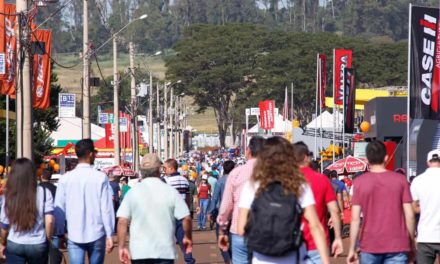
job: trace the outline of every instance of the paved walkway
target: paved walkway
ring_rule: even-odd
[[[193,231],[193,238],[194,242],[193,249],[193,255],[196,260],[196,263],[200,264],[219,263],[224,263],[218,248],[214,231]],[[106,260],[105,263],[111,264],[115,264],[120,263],[118,256],[117,245],[115,242],[115,248],[110,254],[106,256]],[[346,253],[344,253],[343,256],[336,259],[332,259],[332,264],[342,264],[346,263],[345,261]],[[179,258],[176,262],[176,264],[184,264],[183,258],[179,248]],[[348,247],[348,239],[344,239],[344,248],[347,249]],[[67,262],[65,263],[69,263],[66,257]]]

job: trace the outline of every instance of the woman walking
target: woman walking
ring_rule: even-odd
[[[199,184],[198,191],[199,207],[197,208],[198,218],[198,226],[199,230],[204,230],[205,228],[207,217],[207,209],[209,205],[210,198],[211,192],[211,187],[208,182],[208,176],[203,174],[201,183]]]
[[[244,186],[240,197],[239,208],[238,233],[248,238],[248,246],[254,249],[252,263],[256,264],[261,263],[300,263],[301,237],[301,210],[309,224],[312,235],[315,241],[323,263],[329,264],[329,257],[324,230],[317,216],[313,194],[295,162],[292,144],[282,137],[273,137],[266,140],[264,147],[259,156],[251,178]],[[269,201],[263,210],[258,211],[258,206]],[[286,242],[287,247],[281,247],[282,241]],[[255,244],[256,240],[262,241],[259,245]],[[281,226],[276,223],[285,223]],[[252,247],[251,242],[257,247]],[[275,237],[281,234],[281,238]],[[301,208],[296,207],[298,203]]]
[[[6,259],[7,263],[21,264],[22,263],[36,264],[47,263],[48,259],[49,246],[48,242],[52,236],[52,230],[54,221],[53,212],[53,199],[50,192],[42,187],[37,185],[37,180],[36,171],[32,161],[26,158],[20,158],[13,163],[12,170],[6,185],[5,198],[2,205],[0,216],[1,237],[2,241],[0,248],[1,253],[6,255]]]

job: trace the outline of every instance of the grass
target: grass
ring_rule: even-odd
[[[65,92],[81,94],[81,79],[83,75],[83,64],[79,54],[63,54],[59,55],[54,55],[54,59],[60,64],[66,66],[77,65],[71,69],[66,69],[55,65],[54,71],[58,76],[58,82]],[[192,105],[193,100],[189,97],[185,98],[189,106],[189,111],[188,124],[199,132],[206,133],[217,133],[217,127],[213,109],[207,109],[206,113],[198,114],[193,111],[198,107]],[[166,69],[164,60],[159,56],[154,57],[136,56],[135,59],[135,66],[145,70],[149,67],[155,76],[164,81]],[[111,54],[99,55],[99,65],[105,78],[113,75],[113,55]],[[129,56],[125,53],[120,53],[118,57],[118,70],[123,72],[129,68]],[[91,76],[101,78],[98,68],[94,59],[91,62]],[[91,86],[91,91],[92,95],[96,90]]]

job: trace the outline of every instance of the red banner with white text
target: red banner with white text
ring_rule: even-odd
[[[6,78],[6,36],[4,33],[0,34],[0,80],[2,80]],[[5,25],[5,17],[4,15],[0,15],[0,32],[6,32]],[[5,12],[5,0],[0,0],[0,13],[4,14]]]
[[[12,15],[5,15],[4,25],[3,32],[1,28],[0,29],[1,35],[5,36],[4,37],[5,45],[5,73],[3,76],[1,75],[0,79],[2,79],[0,91],[1,94],[15,95],[16,79],[16,65],[17,60],[16,53],[16,35],[15,28],[17,25],[16,8],[15,4],[6,3],[4,6],[4,12]]]
[[[262,129],[269,130],[274,128],[275,122],[275,101],[273,100],[267,100],[265,101],[261,101],[259,102],[260,116],[260,126]]]
[[[36,30],[33,36],[33,41],[37,41],[39,43],[45,43],[40,45],[37,47],[38,51],[34,54],[33,67],[33,106],[36,108],[45,109],[50,106],[50,89],[51,67],[50,58],[49,58],[51,51],[51,30]]]
[[[334,89],[334,103],[337,105],[343,105],[344,88],[344,68],[352,68],[352,50],[338,49],[334,49],[334,75],[333,79]]]

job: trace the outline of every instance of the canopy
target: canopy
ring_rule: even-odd
[[[291,121],[287,120],[283,120],[283,116],[279,114],[275,116],[274,129],[272,129],[272,133],[283,134],[287,132],[291,132],[292,126],[292,125]],[[257,124],[248,130],[248,134],[258,134],[259,130],[259,124]]]
[[[339,160],[332,164],[327,167],[326,169],[330,170],[334,170],[339,174],[344,174],[344,172],[351,173],[362,172],[366,170],[368,166],[368,161],[364,158],[357,158],[350,155],[343,159]]]
[[[323,130],[327,130],[332,131],[334,126],[334,122],[333,115],[327,111],[323,111],[321,115],[316,118],[306,125],[306,128],[310,129],[314,129],[321,128],[321,121]],[[339,121],[339,131],[342,127],[343,123],[343,116],[341,113],[337,112],[335,113],[337,122]]]

